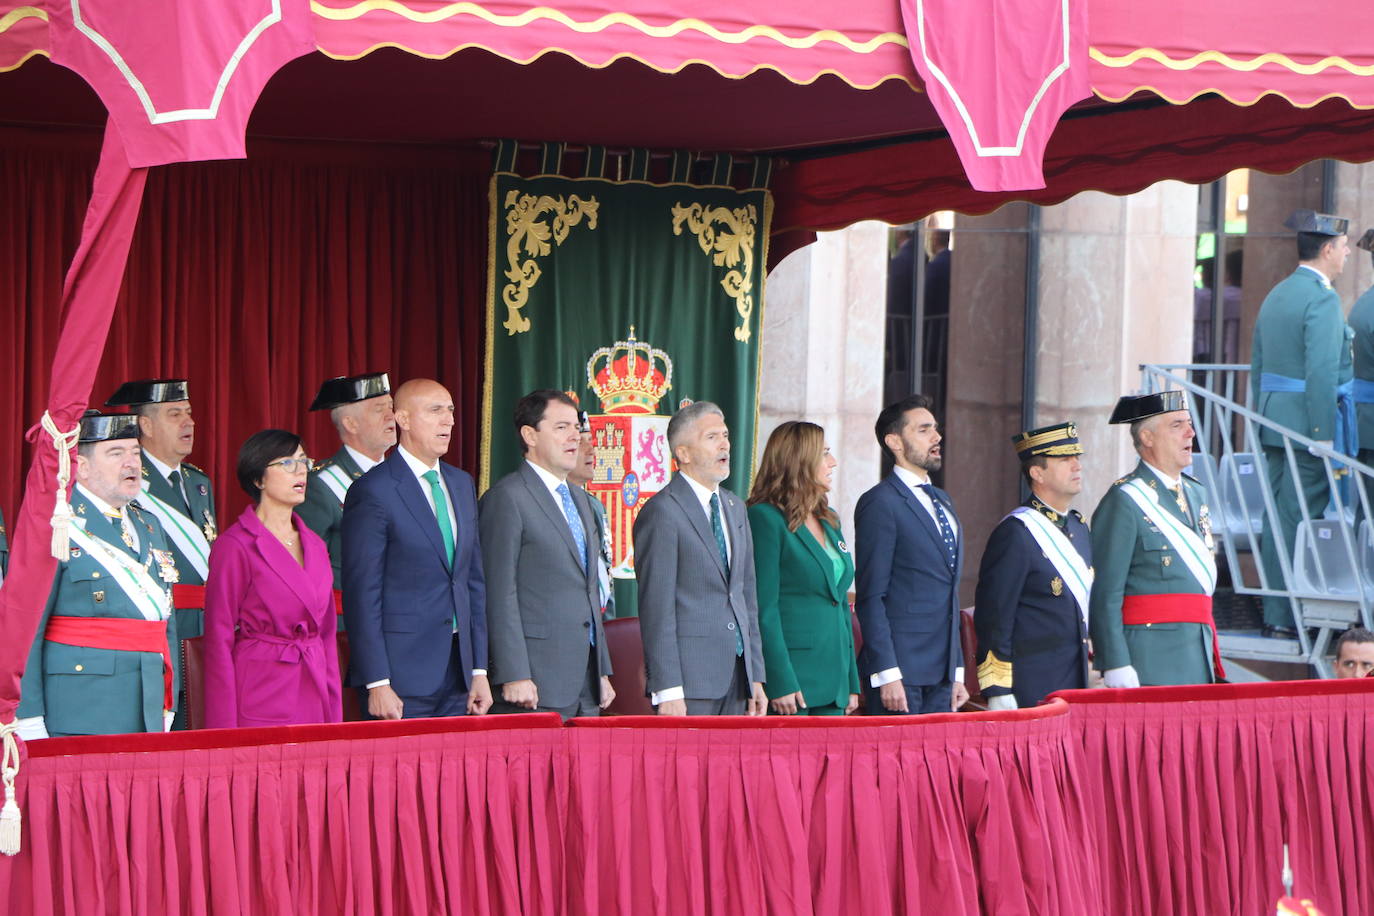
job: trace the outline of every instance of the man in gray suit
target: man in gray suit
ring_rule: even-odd
[[[492,486],[479,503],[479,530],[486,576],[490,679],[500,690],[494,712],[554,711],[564,718],[596,715],[615,698],[608,676],[612,671],[601,624],[599,569],[600,530],[590,498],[581,488],[569,486],[567,476],[577,463],[580,435],[577,408],[565,392],[541,388],[523,397],[516,404],[513,421],[526,461]]]
[[[765,677],[759,630],[752,541],[744,503],[719,485],[729,474],[730,449],[727,425],[719,406],[700,400],[680,410],[670,421],[666,437],[680,472],[641,508],[633,530],[648,691],[660,715],[765,715],[767,703],[763,688]]]

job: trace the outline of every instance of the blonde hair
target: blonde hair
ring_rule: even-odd
[[[825,437],[822,427],[806,421],[787,421],[776,428],[770,436],[762,456],[748,499],[748,505],[763,503],[772,504],[781,511],[789,531],[796,531],[812,513],[819,519],[834,525],[838,523],[838,516],[829,505],[825,489],[816,481],[817,469],[825,454]]]

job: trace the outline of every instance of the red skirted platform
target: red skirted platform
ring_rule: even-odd
[[[1374,819],[1369,807],[1374,761],[1367,748],[1374,682],[1348,681],[1232,687],[1070,692],[1034,710],[895,719],[581,719],[562,729],[553,715],[298,727],[53,740],[33,744],[23,770],[24,850],[18,858],[0,860],[0,897],[12,913],[156,912],[811,913],[1261,914],[1280,896],[1281,844],[1289,843],[1299,895],[1316,899],[1327,915],[1374,913],[1374,882],[1368,872]]]

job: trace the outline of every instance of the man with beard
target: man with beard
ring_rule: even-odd
[[[968,699],[963,679],[958,590],[963,558],[959,524],[948,494],[929,483],[929,473],[941,468],[941,438],[930,399],[917,393],[884,408],[875,425],[876,435],[893,472],[861,497],[855,510],[856,552],[856,608],[864,643],[858,662],[867,692],[870,715],[931,713],[955,711]]]
[[[1087,615],[1092,576],[1092,552],[1088,528],[1071,502],[1083,490],[1080,459],[1083,449],[1073,423],[1062,423],[1018,434],[1013,439],[1032,496],[1004,518],[991,534],[982,558],[975,601],[979,687],[991,710],[1034,706],[1053,691],[1088,687],[1088,648]]]
[[[1124,687],[1210,683],[1223,677],[1212,612],[1216,573],[1210,515],[1202,486],[1183,472],[1191,463],[1194,429],[1181,390],[1120,398],[1108,423],[1129,423],[1132,441],[1140,459],[1133,472],[1113,483],[1092,517],[1092,553],[1096,561],[1089,616],[1095,666],[1102,671],[1106,687]]]
[[[141,466],[137,419],[130,415],[101,415],[91,410],[81,419],[69,529],[69,559],[60,562],[25,669],[17,715],[20,735],[26,739],[62,736],[164,731],[172,722],[175,675],[171,653],[177,639],[169,592],[178,576],[158,519],[132,502],[141,490]]]
[[[720,485],[730,474],[730,445],[727,424],[718,405],[700,400],[680,409],[668,422],[668,446],[678,465],[678,473],[640,509],[633,529],[648,692],[660,715],[765,715],[767,705],[751,532],[744,502]]]
[[[352,483],[383,460],[387,451],[396,444],[396,427],[389,381],[386,373],[370,373],[361,375],[329,379],[323,383],[309,411],[328,410],[343,446],[332,456],[315,467],[308,478],[305,501],[294,510],[326,544],[333,569],[334,589],[342,589],[342,547],[341,536],[344,500]]]

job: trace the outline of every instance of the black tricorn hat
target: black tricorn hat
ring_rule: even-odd
[[[1020,459],[1024,462],[1038,456],[1055,457],[1080,456],[1085,452],[1077,435],[1076,425],[1072,422],[1064,422],[1020,433],[1011,438]]]
[[[186,379],[150,379],[126,382],[105,402],[105,406],[135,406],[152,403],[172,402],[189,400],[189,389]]]
[[[1347,234],[1349,223],[1348,219],[1329,214],[1319,213],[1310,209],[1297,209],[1283,222],[1286,227],[1296,232],[1313,234],[1333,237]]]
[[[87,410],[80,422],[79,443],[90,443],[110,440],[138,438],[137,416],[128,413],[116,414],[102,414],[95,410]]]
[[[334,378],[324,381],[309,409],[310,411],[331,410],[337,407],[389,394],[391,390],[387,373],[381,372]]]
[[[1151,394],[1123,396],[1119,399],[1109,420],[1109,424],[1118,424],[1131,423],[1164,413],[1187,410],[1186,397],[1182,390],[1171,390]]]

